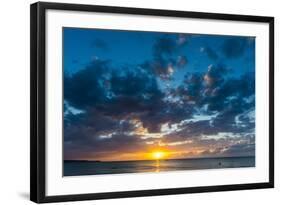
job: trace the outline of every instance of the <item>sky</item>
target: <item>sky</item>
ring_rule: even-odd
[[[151,159],[151,153],[160,152],[165,153],[165,158],[172,159],[206,157],[222,157],[255,156],[255,37],[198,34],[168,33],[140,31],[128,31],[97,29],[63,28],[64,107],[64,160],[97,160],[108,161],[141,160]]]

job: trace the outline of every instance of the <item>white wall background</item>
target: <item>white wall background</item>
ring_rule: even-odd
[[[33,204],[29,201],[29,4],[35,2],[28,0],[12,0],[1,2],[0,13],[0,54],[1,58],[0,63],[0,172],[0,204]],[[281,152],[279,148],[281,144],[280,136],[281,134],[281,126],[277,123],[281,121],[281,112],[279,104],[281,103],[281,92],[277,89],[281,87],[281,72],[278,68],[280,65],[280,58],[278,58],[281,48],[280,44],[281,26],[280,22],[281,18],[280,6],[277,0],[233,0],[229,1],[223,0],[173,0],[169,1],[159,0],[120,0],[116,1],[112,0],[86,0],[82,1],[74,0],[59,0],[62,2],[120,6],[153,8],[194,11],[226,13],[258,15],[267,15],[275,17],[275,77],[276,81],[275,86],[275,123],[276,127],[275,134],[275,140],[276,188],[272,189],[226,192],[196,194],[135,198],[104,200],[97,201],[71,202],[62,204],[88,204],[107,205],[111,204],[118,205],[135,204],[133,205],[150,204],[216,204],[216,205],[223,204],[233,205],[250,203],[251,204],[264,204],[268,203],[275,204],[280,201],[281,187],[281,179],[279,176],[281,169],[280,157]]]

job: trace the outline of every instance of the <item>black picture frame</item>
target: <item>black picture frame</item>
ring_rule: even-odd
[[[39,2],[31,5],[30,10],[30,77],[30,168],[30,200],[39,203],[68,201],[85,200],[91,200],[117,198],[130,197],[136,197],[160,195],[180,194],[204,192],[225,191],[251,189],[270,188],[274,188],[274,17],[225,14],[179,11],[169,10],[162,10],[138,8],[115,7],[90,5],[75,4],[55,3]],[[242,184],[234,184],[215,186],[210,186],[183,188],[178,188],[151,190],[131,191],[102,193],[96,193],[54,196],[46,196],[46,189],[45,191],[46,182],[45,178],[46,174],[45,156],[46,136],[45,120],[46,112],[46,82],[45,78],[46,70],[45,66],[46,62],[45,56],[46,12],[49,9],[60,10],[93,12],[112,13],[130,14],[173,17],[204,19],[210,19],[236,21],[261,22],[269,24],[269,109],[269,178],[269,182]]]

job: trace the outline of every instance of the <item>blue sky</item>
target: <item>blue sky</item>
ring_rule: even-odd
[[[63,32],[64,92],[64,133],[65,159],[133,160],[138,159],[145,159],[145,154],[154,150],[164,150],[169,154],[169,158],[232,156],[255,156],[255,37],[194,34],[189,34],[93,29],[64,28]]]

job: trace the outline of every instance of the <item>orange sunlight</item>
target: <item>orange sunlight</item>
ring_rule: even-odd
[[[158,160],[163,159],[168,156],[166,155],[169,153],[162,151],[155,151],[151,153],[152,160],[153,159]]]

